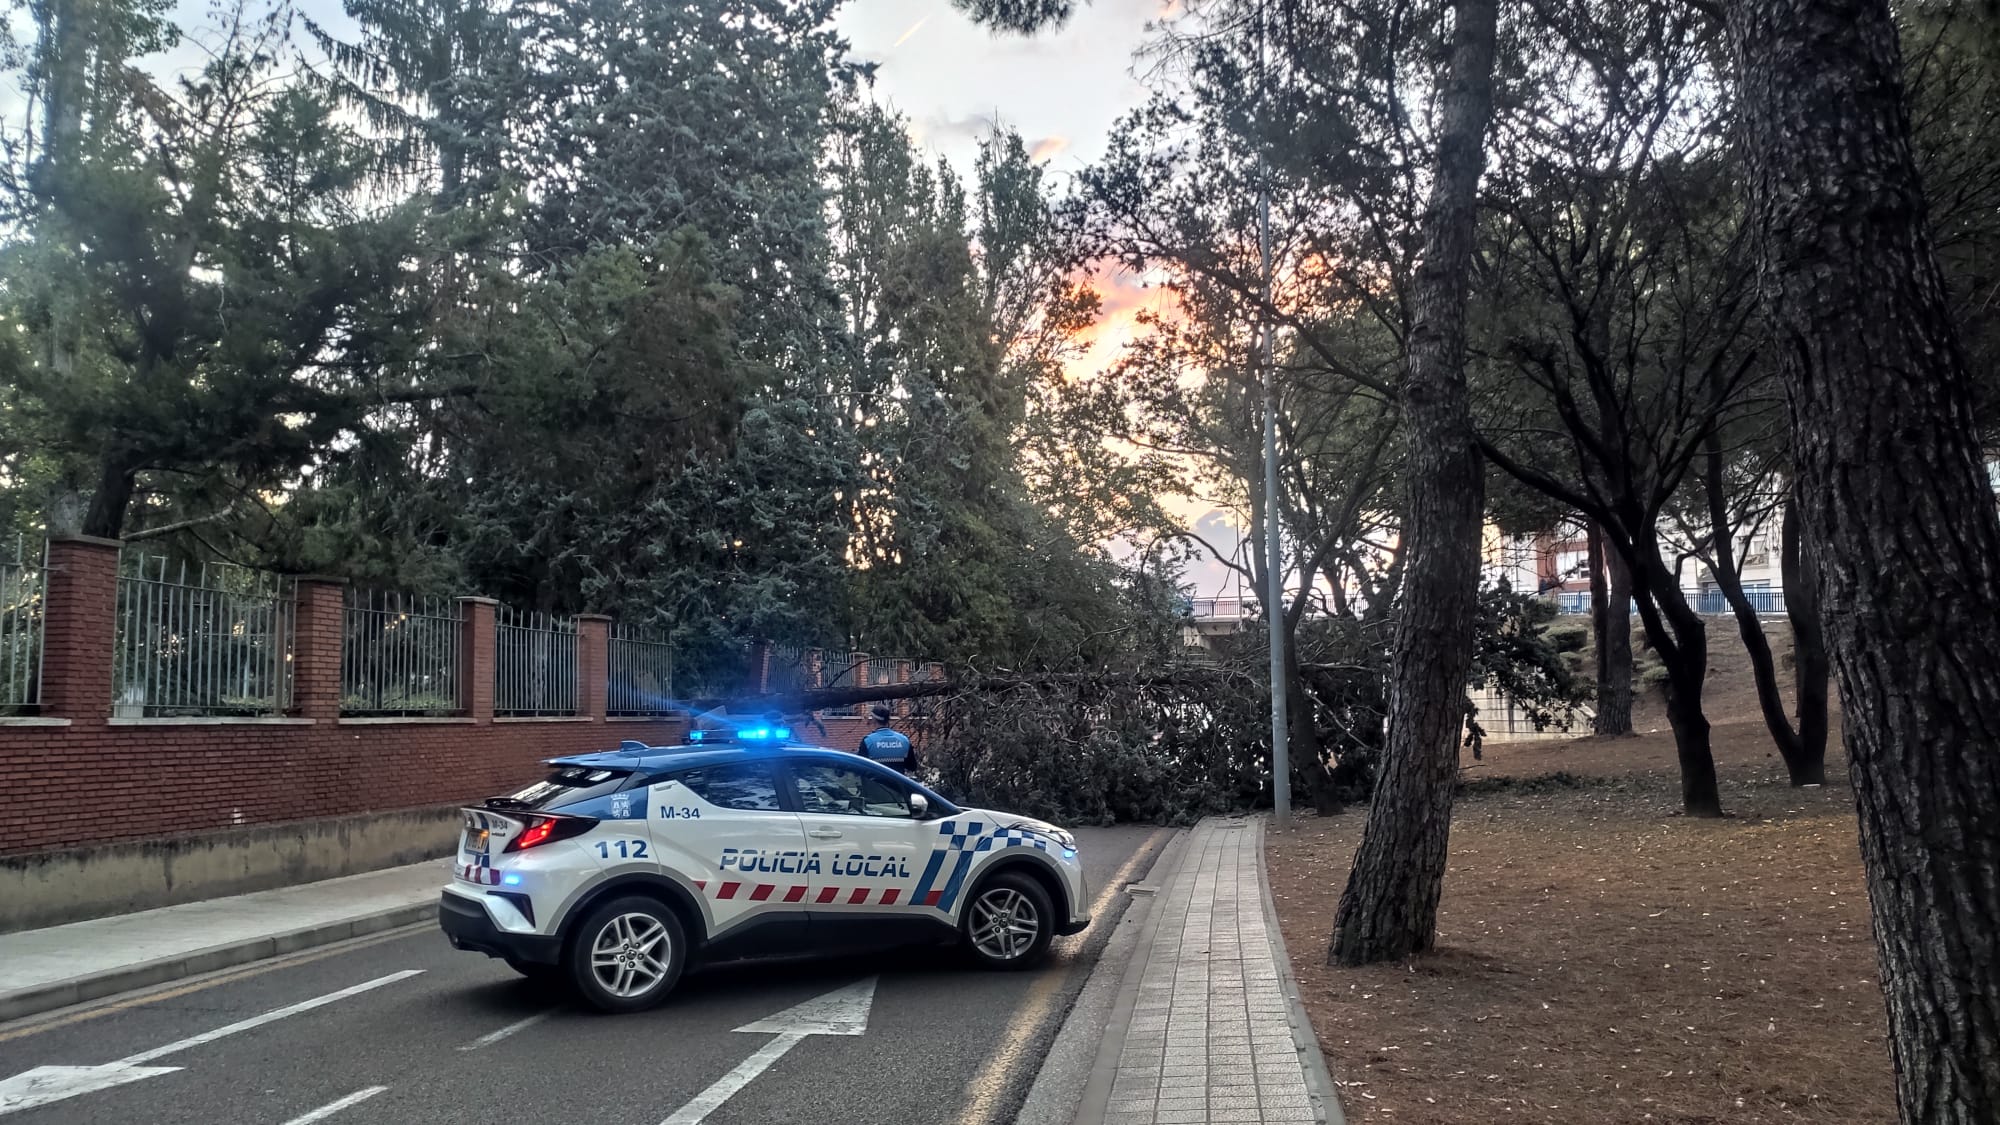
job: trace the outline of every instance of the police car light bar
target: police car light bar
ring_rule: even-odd
[[[734,731],[722,730],[695,730],[688,732],[689,743],[719,742],[732,740],[741,741],[789,741],[792,732],[786,727],[753,727]]]

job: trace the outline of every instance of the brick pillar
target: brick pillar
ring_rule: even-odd
[[[459,699],[465,715],[479,722],[489,722],[493,719],[495,688],[496,633],[496,599],[480,597],[462,597],[457,599],[460,614]]]
[[[605,615],[586,614],[577,616],[578,631],[577,692],[578,715],[602,721],[607,713],[609,666],[609,628],[611,619]]]
[[[297,602],[293,656],[293,708],[299,716],[328,721],[338,720],[342,693],[342,664],[344,640],[346,583],[343,579],[309,576],[297,580]]]
[[[44,641],[40,687],[40,712],[46,716],[98,722],[109,717],[113,698],[113,670],[118,564],[121,542],[75,535],[49,541],[45,596]]]
[[[913,674],[913,666],[911,661],[906,659],[899,659],[894,662],[894,683],[898,685],[906,685],[912,682]],[[908,698],[895,701],[893,705],[897,716],[907,716],[912,703]]]
[[[852,663],[849,676],[850,686],[861,688],[873,687],[870,677],[870,659],[867,653],[855,652],[851,654]],[[873,703],[865,706],[873,707]]]

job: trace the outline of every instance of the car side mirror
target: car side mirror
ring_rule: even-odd
[[[912,817],[919,820],[929,819],[929,804],[927,798],[922,794],[914,793],[909,796],[909,807]]]

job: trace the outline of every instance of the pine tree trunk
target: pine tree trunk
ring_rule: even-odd
[[[1464,370],[1466,305],[1485,132],[1491,114],[1497,0],[1456,0],[1451,60],[1444,85],[1436,173],[1423,223],[1423,247],[1410,293],[1414,314],[1402,393],[1408,433],[1404,592],[1396,627],[1387,736],[1381,770],[1352,872],[1339,904],[1329,959],[1349,966],[1399,958],[1432,947],[1445,867],[1467,685],[1473,653],[1484,495],[1483,465],[1470,423]]]
[[[1294,770],[1304,777],[1317,814],[1327,816],[1340,812],[1343,806],[1335,791],[1314,720],[1314,707],[1298,658],[1297,629],[1289,628],[1284,652],[1287,681],[1287,708],[1288,756]],[[1293,620],[1287,615],[1288,624]]]
[[[1781,573],[1788,615],[1793,630],[1794,672],[1798,735],[1803,752],[1817,758],[1822,764],[1820,782],[1824,782],[1824,763],[1829,732],[1830,668],[1819,611],[1817,571],[1801,544],[1798,526],[1796,484],[1787,502],[1782,523]]]
[[[1723,815],[1711,742],[1711,730],[1702,705],[1707,665],[1706,628],[1701,616],[1688,603],[1674,572],[1666,563],[1652,525],[1642,523],[1633,550],[1645,594],[1637,603],[1651,646],[1667,669],[1665,691],[1668,717],[1674,736],[1682,783],[1684,812],[1689,816],[1718,817]]]
[[[2000,1116],[2000,743],[2000,513],[1983,471],[1972,411],[1972,384],[1939,271],[1911,145],[1897,33],[1887,0],[1737,0],[1729,30],[1739,75],[1751,213],[1760,235],[1760,283],[1790,412],[1804,545],[1818,569],[1822,616],[1839,688],[1897,1076],[1899,1116],[1906,1125],[1992,1125]]]
[[[1633,658],[1631,643],[1631,604],[1633,585],[1630,567],[1618,550],[1602,551],[1606,574],[1605,607],[1598,639],[1598,708],[1593,731],[1600,736],[1622,736],[1632,733],[1632,692]]]
[[[1808,751],[1785,710],[1773,654],[1758,612],[1745,593],[1735,555],[1723,470],[1721,435],[1712,429],[1705,439],[1704,483],[1713,537],[1713,576],[1732,609],[1750,663],[1761,714],[1786,767],[1793,787],[1824,783],[1824,740],[1816,753]]]
[[[1595,668],[1595,680],[1600,700],[1608,671],[1606,636],[1606,615],[1608,603],[1607,579],[1604,570],[1604,553],[1603,534],[1599,525],[1594,520],[1586,526],[1587,564],[1589,570],[1591,631]]]

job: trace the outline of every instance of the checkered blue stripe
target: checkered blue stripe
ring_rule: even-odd
[[[941,823],[939,827],[939,834],[948,838],[948,846],[951,851],[967,851],[972,843],[982,837],[988,826],[983,822],[975,820],[963,822],[948,820]]]
[[[1026,829],[1000,829],[991,835],[980,838],[976,843],[974,850],[978,852],[984,852],[998,848],[1021,846],[1030,846],[1046,852],[1049,848],[1049,842],[1045,837]]]

